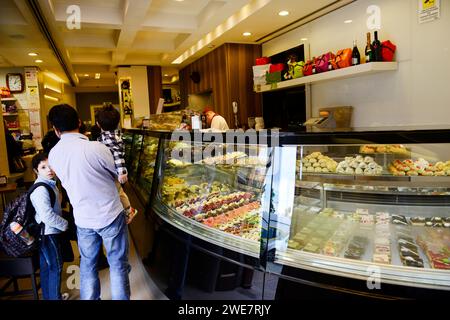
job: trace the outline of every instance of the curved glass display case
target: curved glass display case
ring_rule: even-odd
[[[154,211],[165,221],[200,239],[234,251],[258,258],[260,253],[261,217],[270,195],[266,180],[269,161],[270,157],[269,148],[262,145],[243,145],[235,144],[231,146],[226,144],[176,142],[165,139],[162,144],[164,148],[160,171],[157,177],[158,186],[155,198],[152,202]]]
[[[450,130],[428,128],[421,130],[405,129],[386,131],[373,131],[280,133],[278,145],[224,144],[198,141],[194,142],[172,141],[170,133],[160,135],[159,150],[156,136],[141,132],[141,140],[134,135],[131,151],[131,166],[139,167],[138,178],[142,194],[150,195],[150,208],[162,221],[182,233],[218,247],[254,258],[257,263],[243,263],[248,267],[264,272],[265,291],[273,293],[262,298],[280,299],[312,295],[313,287],[334,293],[386,298],[411,297],[427,292],[444,294],[450,291]],[[212,256],[242,265],[242,261],[233,261],[218,251]],[[309,287],[302,291],[297,285]],[[138,148],[139,140],[144,147]]]

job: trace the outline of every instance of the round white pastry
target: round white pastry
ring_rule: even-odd
[[[322,172],[322,169],[320,167],[316,167],[314,170],[314,172]]]
[[[355,174],[356,174],[358,175],[363,174],[363,169],[359,167],[355,169]]]
[[[353,168],[348,167],[348,168],[345,169],[345,173],[348,174],[354,174],[354,172]]]
[[[374,160],[372,157],[368,156],[367,155],[364,159],[365,164],[366,163],[370,163],[375,161]]]

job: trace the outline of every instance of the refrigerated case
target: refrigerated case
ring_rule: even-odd
[[[270,187],[266,183],[267,173],[270,156],[270,149],[264,145],[217,144],[204,142],[198,143],[170,141],[167,137],[162,144],[164,150],[156,180],[158,184],[156,195],[152,202],[154,211],[165,221],[200,239],[258,259],[260,250],[261,221],[262,213],[268,205]]]
[[[436,294],[446,295],[450,289],[450,146],[448,131],[424,131],[412,130],[371,132],[362,130],[348,133],[341,132],[300,134],[285,138],[288,142],[274,149],[273,183],[269,224],[289,237],[277,237],[271,240],[274,248],[268,256],[267,271],[279,275],[283,280],[278,283],[277,298],[290,298],[295,291],[297,297],[330,296],[374,297],[382,299],[408,298]]]
[[[264,299],[298,299],[306,297],[344,296],[387,299],[418,297],[431,294],[447,295],[450,290],[450,129],[421,129],[395,128],[390,130],[371,131],[362,129],[349,131],[321,132],[279,133],[278,144],[223,144],[206,142],[172,141],[170,133],[162,136],[154,167],[152,188],[145,184],[142,189],[151,195],[150,208],[170,230],[176,230],[175,239],[188,247],[194,247],[216,259],[257,271],[262,274]],[[143,149],[140,153],[132,153],[131,157],[138,157],[140,171],[152,168],[144,160]],[[205,263],[201,272],[214,273],[218,270],[209,269]],[[188,249],[181,254],[193,255]]]

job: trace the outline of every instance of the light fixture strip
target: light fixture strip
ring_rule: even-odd
[[[61,90],[60,90],[57,88],[50,86],[46,84],[44,85],[44,89],[48,89],[57,93],[61,94]]]
[[[59,99],[55,97],[47,95],[44,95],[45,98],[49,100],[55,101],[59,101]]]

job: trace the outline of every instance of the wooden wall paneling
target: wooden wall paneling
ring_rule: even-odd
[[[159,100],[163,96],[162,91],[162,73],[161,66],[147,66],[147,74],[148,86],[149,100],[150,114],[155,114]]]
[[[261,56],[261,45],[233,44],[224,44],[203,57],[195,61],[181,70],[180,71],[180,92],[183,106],[187,106],[188,94],[197,94],[212,91],[213,108],[227,120],[230,128],[234,128],[234,118],[232,108],[232,102],[237,100],[239,108],[239,112],[238,116],[240,124],[247,124],[247,116],[259,116],[261,113],[261,97],[253,92],[253,78],[252,67],[256,58]],[[194,71],[200,72],[200,84],[195,84],[190,78],[190,74]]]
[[[261,56],[261,46],[257,45],[235,44],[228,44],[227,56],[228,66],[228,79],[230,91],[230,98],[229,103],[231,110],[231,115],[234,123],[234,118],[232,112],[232,102],[235,101],[238,103],[238,120],[241,128],[244,124],[247,128],[248,116],[259,116],[262,114],[261,97],[253,91],[253,76],[252,67],[255,63],[255,59]]]

